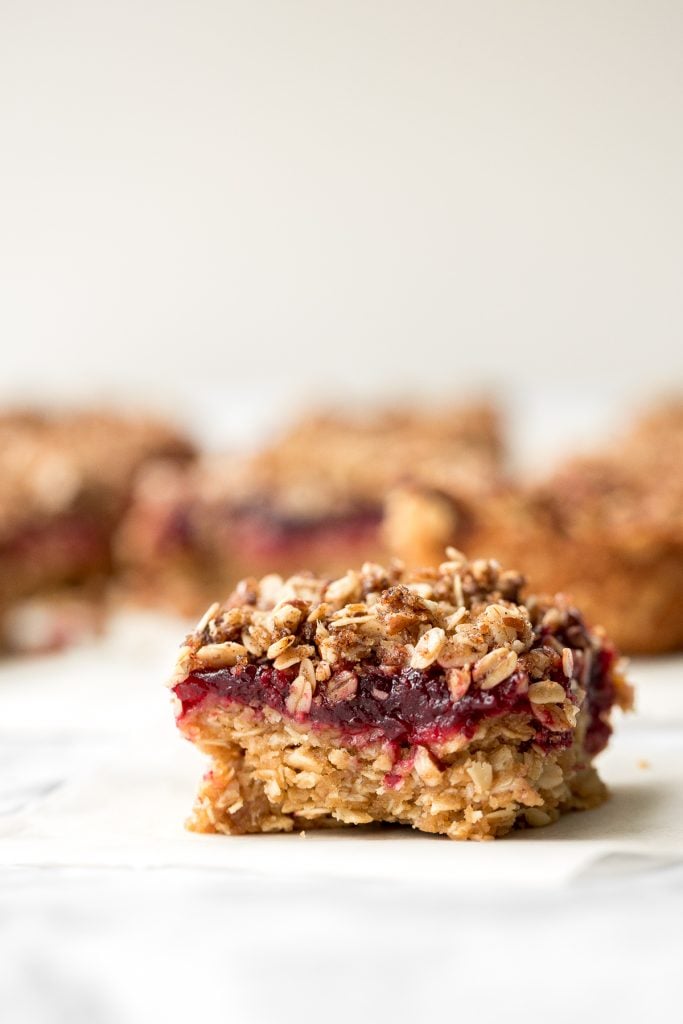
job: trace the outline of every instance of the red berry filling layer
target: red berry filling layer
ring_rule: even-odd
[[[357,689],[353,699],[333,701],[324,686],[319,687],[303,720],[317,726],[334,727],[349,737],[375,739],[378,731],[390,742],[410,744],[442,741],[455,732],[462,732],[469,737],[473,735],[481,719],[509,712],[529,710],[528,701],[518,692],[523,677],[517,672],[494,689],[486,691],[474,690],[454,703],[443,672],[435,667],[426,670],[404,669],[388,676],[378,668],[364,666],[362,672],[356,671]],[[174,688],[182,704],[181,717],[208,699],[229,700],[258,709],[267,706],[287,716],[286,701],[291,683],[297,674],[296,667],[279,672],[268,665],[244,665],[231,668],[197,672]]]
[[[0,561],[18,567],[12,571],[25,574],[32,569],[43,579],[77,576],[82,572],[105,565],[109,556],[109,550],[106,530],[90,519],[76,515],[65,515],[49,523],[25,529],[0,545]]]
[[[434,665],[427,670],[403,669],[390,675],[376,667],[366,665],[356,670],[357,688],[352,700],[332,700],[324,685],[319,686],[313,698],[309,712],[298,720],[319,727],[333,727],[353,742],[369,742],[382,738],[396,745],[426,744],[442,742],[458,732],[471,739],[482,720],[507,714],[534,715],[526,693],[529,677],[520,669],[493,689],[483,690],[473,685],[462,698],[453,700],[443,671]],[[291,683],[297,674],[296,666],[280,672],[265,664],[195,672],[173,689],[181,704],[179,720],[207,702],[235,702],[258,710],[267,706],[288,717],[286,702]],[[611,706],[610,687],[598,687],[590,708],[591,720],[588,731],[590,742],[586,744],[588,752],[595,753],[606,744],[610,728],[600,719],[600,712]],[[536,730],[533,742],[545,749],[560,749],[571,746],[573,731],[552,731],[532,717]]]
[[[316,518],[283,516],[261,505],[236,509],[225,509],[223,513],[210,518],[210,528],[194,520],[198,518],[190,504],[180,504],[168,512],[157,528],[156,546],[160,554],[179,549],[189,550],[198,543],[201,547],[206,532],[221,546],[225,546],[251,559],[278,559],[285,556],[290,560],[301,557],[303,562],[316,556],[316,552],[334,555],[336,548],[350,549],[376,544],[382,514],[377,509],[361,508],[350,510],[347,514],[325,515]]]

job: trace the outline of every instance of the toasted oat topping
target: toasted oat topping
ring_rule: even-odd
[[[0,540],[6,539],[15,531],[69,511],[87,506],[103,516],[119,511],[131,485],[134,474],[145,461],[153,457],[185,457],[191,454],[190,444],[164,424],[145,417],[86,411],[48,415],[29,412],[8,413],[0,417]]]
[[[614,442],[593,453],[568,458],[549,478],[516,497],[518,508],[511,507],[510,513],[547,519],[552,529],[563,535],[577,537],[599,534],[607,538],[609,543],[620,543],[640,552],[654,542],[683,542],[683,402],[671,402],[645,416]]]
[[[328,701],[352,700],[359,685],[354,666],[366,661],[392,672],[438,666],[444,671],[453,701],[460,699],[473,684],[483,690],[493,689],[519,669],[528,681],[532,710],[551,730],[571,727],[586,690],[592,659],[597,657],[604,642],[600,634],[588,632],[575,612],[563,598],[521,598],[523,579],[517,572],[505,571],[494,561],[469,561],[459,551],[447,549],[447,560],[438,567],[407,571],[397,562],[386,568],[370,562],[334,581],[303,574],[286,580],[273,576],[243,580],[224,604],[212,606],[182,647],[172,686],[193,672],[246,664],[271,664],[276,670],[299,666],[292,683],[288,706],[292,714],[306,713],[318,685],[324,683]],[[628,688],[625,683],[616,700],[628,704]],[[615,686],[621,686],[621,675],[615,672]],[[556,680],[567,677],[566,689]]]
[[[202,510],[218,509],[223,519],[227,510],[243,511],[258,520],[259,515],[272,516],[284,523],[377,513],[387,492],[403,478],[424,479],[434,486],[442,485],[457,492],[482,493],[500,473],[502,449],[497,413],[487,404],[466,404],[456,410],[422,411],[380,411],[364,417],[350,413],[306,416],[256,453],[212,455],[203,457],[193,472],[187,490],[197,517],[202,521]]]

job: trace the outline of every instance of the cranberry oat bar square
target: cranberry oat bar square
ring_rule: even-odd
[[[196,831],[238,834],[393,821],[456,839],[488,839],[517,827],[547,825],[565,811],[596,806],[606,795],[592,762],[608,741],[612,706],[628,707],[632,695],[615,650],[601,633],[588,631],[579,612],[562,599],[522,598],[522,578],[490,561],[469,561],[452,549],[438,568],[406,572],[398,563],[387,568],[371,563],[334,580],[303,574],[284,581],[275,575],[244,580],[224,604],[213,604],[182,648],[172,685],[180,731],[213,759],[198,796],[190,825]]]

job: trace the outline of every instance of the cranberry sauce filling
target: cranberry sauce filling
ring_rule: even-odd
[[[40,568],[41,574],[47,577],[52,573],[79,569],[106,561],[108,553],[107,533],[97,524],[84,516],[64,515],[50,522],[25,529],[0,545],[0,558],[23,566],[30,565]]]
[[[368,507],[358,507],[345,513],[331,513],[317,517],[305,516],[298,517],[279,514],[273,509],[261,505],[238,510],[231,522],[231,534],[241,547],[261,556],[275,555],[280,551],[298,547],[306,549],[316,545],[342,543],[348,544],[365,542],[369,538],[374,538],[381,521],[381,510]]]
[[[518,670],[493,689],[483,690],[474,686],[456,702],[452,699],[444,672],[436,666],[423,670],[404,668],[390,675],[376,667],[365,665],[362,670],[356,669],[359,684],[352,700],[332,701],[323,685],[318,688],[305,720],[316,726],[334,727],[356,742],[383,738],[396,745],[441,742],[458,732],[471,739],[482,720],[510,713],[532,713],[525,693],[528,682],[527,674]],[[246,665],[230,668],[195,672],[173,689],[182,706],[180,718],[207,700],[229,700],[258,709],[268,706],[286,715],[286,700],[290,685],[297,672],[295,667],[280,672],[268,665]],[[562,748],[571,745],[572,732],[551,732],[538,721],[535,742],[544,747]]]
[[[584,748],[589,755],[595,755],[605,748],[613,731],[608,719],[609,713],[616,700],[616,692],[612,674],[612,669],[617,659],[616,651],[610,647],[605,647],[593,656],[587,688],[586,707],[588,718],[588,725],[584,741]]]
[[[573,609],[568,612],[567,623],[563,629],[553,633],[556,642],[570,648],[578,648],[582,655],[575,650],[578,678],[586,693],[584,711],[588,722],[583,742],[587,755],[594,756],[605,748],[613,729],[609,722],[609,714],[616,700],[616,690],[612,671],[618,659],[617,651],[608,643],[596,652],[588,646],[588,632],[579,612]],[[540,639],[545,640],[552,631],[541,628]]]
[[[154,538],[157,553],[164,554],[177,549],[191,549],[196,540],[196,531],[194,527],[192,516],[192,508],[190,502],[183,502],[170,508],[165,515],[156,524],[156,534]]]

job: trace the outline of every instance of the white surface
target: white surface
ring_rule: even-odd
[[[614,399],[682,381],[683,143],[683,7],[674,0],[524,0],[477,3],[406,0],[168,1],[6,0],[0,4],[0,397],[119,394],[196,418],[216,442],[253,436],[255,407],[277,413],[292,394],[291,411],[336,394],[432,389],[460,397],[473,383],[498,384],[528,416],[514,424],[528,452],[544,456],[571,442],[564,426],[586,440]],[[641,713],[621,726],[603,765],[615,796],[603,809],[497,845],[467,847],[398,834],[225,841],[186,835],[180,827],[202,769],[198,755],[175,735],[162,687],[179,628],[151,625],[145,639],[125,629],[102,649],[0,667],[0,1018],[3,1024],[148,1024],[152,1021],[442,1021],[635,1022],[680,1019],[683,892],[680,840],[683,732],[681,661],[634,666]]]
[[[459,1010],[494,1020],[504,991],[519,987],[520,959],[533,974],[536,1000],[552,999],[554,974],[544,957],[568,970],[581,998],[630,1022],[646,1005],[644,998],[626,998],[610,986],[615,956],[620,976],[636,968],[640,979],[657,978],[664,998],[676,1000],[681,986],[674,964],[683,881],[683,659],[633,663],[632,675],[639,688],[639,714],[622,722],[601,768],[614,793],[605,807],[493,844],[458,844],[395,830],[233,838],[188,835],[182,828],[203,764],[198,754],[176,735],[164,682],[183,625],[151,616],[120,619],[103,643],[49,657],[0,666],[0,945],[0,999],[12,1008],[11,1021],[143,1021],[152,1005],[172,1019],[220,1007],[216,986],[225,987],[237,1021],[302,1020],[330,986],[342,985],[329,1017],[341,1020],[351,1004],[404,1019],[440,1008],[452,975],[459,980]],[[569,1021],[576,1004],[566,998],[552,1019]],[[506,1009],[508,1020],[529,1019],[524,1003]],[[405,972],[406,990],[393,991],[386,979]],[[316,998],[302,1007],[296,994],[303,990]],[[494,1000],[479,1006],[482,986]],[[633,914],[639,934],[627,936]],[[268,985],[261,971],[270,963]]]

